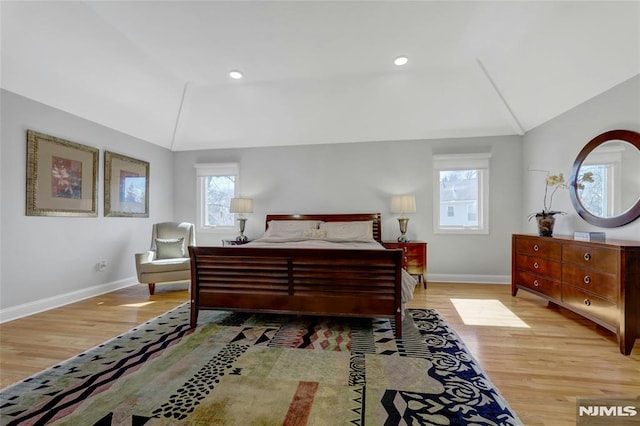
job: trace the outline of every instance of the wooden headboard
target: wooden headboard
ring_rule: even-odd
[[[270,214],[266,215],[265,229],[267,229],[269,220],[318,220],[327,222],[354,221],[373,221],[373,236],[375,241],[382,242],[381,217],[381,213],[358,213],[356,214]]]

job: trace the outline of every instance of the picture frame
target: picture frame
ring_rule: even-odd
[[[106,217],[149,217],[149,172],[150,166],[148,162],[105,150],[104,165],[104,208]]]
[[[31,130],[27,130],[26,203],[26,216],[84,216],[97,217],[98,169],[99,149]]]

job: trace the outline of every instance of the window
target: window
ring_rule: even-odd
[[[608,208],[611,204],[608,196],[612,191],[608,190],[611,182],[610,175],[611,168],[604,165],[587,165],[580,168],[580,173],[592,173],[593,182],[580,188],[580,198],[581,202],[587,210],[596,216],[603,217],[611,216]]]
[[[488,233],[489,167],[490,152],[480,154],[466,154],[434,155],[434,180],[437,184],[434,189],[434,233],[471,233],[484,234]]]
[[[619,212],[623,211],[621,190],[622,184],[622,161],[624,150],[616,145],[609,145],[600,147],[588,156],[588,163],[586,160],[579,169],[580,177],[589,172],[592,174],[590,182],[581,182],[579,190],[580,201],[587,210],[596,216],[603,217],[610,217],[615,215],[615,212]]]
[[[230,199],[236,197],[238,193],[238,179],[239,169],[237,163],[212,163],[210,164],[196,164],[195,166],[197,173],[197,182],[198,226],[199,230],[210,230],[223,229],[226,231],[235,226],[234,219],[234,214],[229,212]]]

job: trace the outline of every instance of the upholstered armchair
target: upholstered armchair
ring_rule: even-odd
[[[137,274],[139,282],[143,284],[148,284],[150,294],[154,295],[156,283],[191,280],[188,246],[196,244],[194,225],[190,223],[165,222],[154,224],[152,228],[151,249],[145,253],[136,253],[135,257]]]

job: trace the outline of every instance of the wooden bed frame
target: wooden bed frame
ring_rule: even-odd
[[[394,250],[283,248],[190,246],[191,270],[191,308],[190,327],[196,327],[199,310],[203,309],[327,316],[375,317],[394,317],[396,326],[395,335],[399,339],[402,334],[402,307],[401,284],[402,250]],[[274,220],[373,221],[374,240],[381,241],[381,217],[379,213],[366,214],[283,215],[267,215],[266,221]]]

